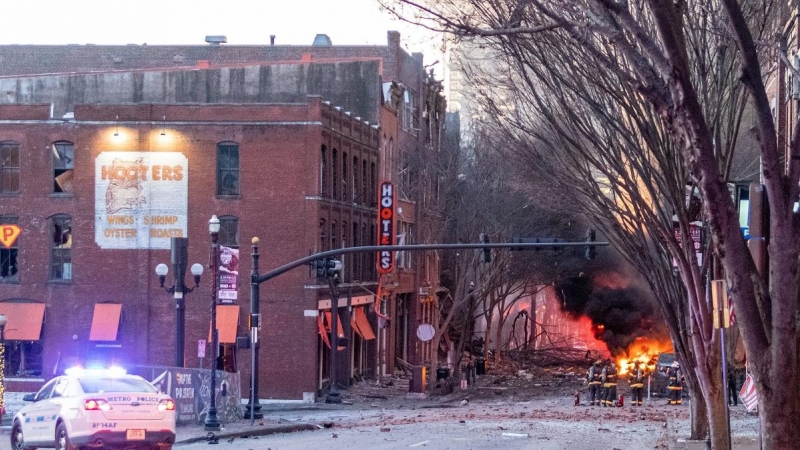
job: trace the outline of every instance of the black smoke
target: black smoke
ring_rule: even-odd
[[[556,284],[555,289],[563,312],[575,319],[587,317],[591,320],[594,337],[605,342],[611,354],[615,356],[621,354],[639,337],[654,339],[668,339],[665,325],[657,311],[651,291],[633,285],[621,288],[601,286],[597,278],[583,276],[568,278]]]

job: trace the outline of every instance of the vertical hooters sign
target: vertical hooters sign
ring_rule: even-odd
[[[393,184],[389,181],[381,183],[379,194],[378,233],[378,246],[387,246],[394,245],[395,239],[395,199],[394,195]],[[394,267],[394,252],[389,250],[379,251],[377,267],[379,272],[383,274],[391,272]]]

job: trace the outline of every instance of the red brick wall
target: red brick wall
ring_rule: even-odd
[[[309,97],[309,105],[81,105],[75,108],[76,122],[48,121],[22,124],[4,121],[30,114],[30,107],[5,107],[0,122],[0,140],[15,140],[21,143],[21,195],[0,198],[0,214],[18,215],[23,232],[19,240],[21,273],[19,284],[0,284],[0,299],[25,298],[47,303],[43,332],[45,377],[51,374],[57,360],[60,371],[94,346],[87,340],[95,302],[122,302],[119,350],[110,350],[128,364],[172,365],[175,355],[175,307],[173,298],[160,287],[153,268],[159,263],[170,265],[170,250],[100,250],[94,239],[94,168],[97,155],[104,151],[182,152],[188,159],[188,214],[189,264],[198,262],[207,267],[198,289],[186,295],[186,366],[197,367],[197,341],[208,337],[211,300],[208,221],[212,214],[239,217],[240,268],[239,289],[240,320],[238,335],[247,335],[251,237],[260,237],[260,273],[305,256],[318,244],[318,223],[322,208],[318,199],[319,149],[323,141],[322,110],[333,111],[317,97]],[[262,398],[301,399],[304,392],[316,392],[317,358],[316,318],[304,316],[304,310],[317,310],[317,292],[303,288],[312,283],[305,268],[298,268],[261,285],[262,332],[261,336],[259,393]],[[73,221],[73,280],[67,283],[48,282],[49,241],[48,217],[56,213],[70,214]],[[218,198],[215,194],[216,143],[230,140],[240,143],[240,197]],[[52,155],[49,145],[58,139],[75,143],[74,195],[52,195]],[[250,350],[237,351],[237,365],[245,385],[249,385]],[[377,146],[364,151],[377,158]],[[353,209],[352,205],[341,204],[339,210]],[[167,286],[172,284],[172,273],[167,276]],[[327,130],[328,134],[342,135],[339,131]]]

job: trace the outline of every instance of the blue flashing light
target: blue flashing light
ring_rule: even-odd
[[[66,369],[64,373],[71,376],[92,375],[97,375],[115,377],[124,375],[128,372],[124,368],[117,366],[107,367],[109,368],[95,367],[85,368],[78,366],[77,366]]]

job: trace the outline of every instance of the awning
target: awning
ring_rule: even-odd
[[[95,304],[92,322],[89,337],[89,341],[116,341],[120,319],[121,309],[122,305],[113,303],[98,303]]]
[[[331,327],[332,321],[330,312],[325,312],[324,315],[325,321],[324,325],[325,333],[322,338],[330,349],[331,345],[328,337],[331,333]],[[337,333],[340,338],[344,338],[344,328],[341,319],[341,315],[337,315]],[[337,345],[337,350],[342,350],[346,348],[341,345]],[[321,334],[323,329],[320,329]]]
[[[376,338],[365,312],[365,307],[360,307],[358,308],[354,308],[351,323],[354,331],[365,340],[372,340]]]
[[[216,316],[216,323],[219,336],[219,344],[235,344],[239,317],[239,305],[217,305]],[[209,335],[208,342],[212,342],[211,329],[209,324]]]
[[[41,331],[45,308],[45,303],[22,303],[0,302],[0,313],[6,316],[8,320],[5,329],[4,336],[5,340],[14,340],[37,341],[40,339]]]

